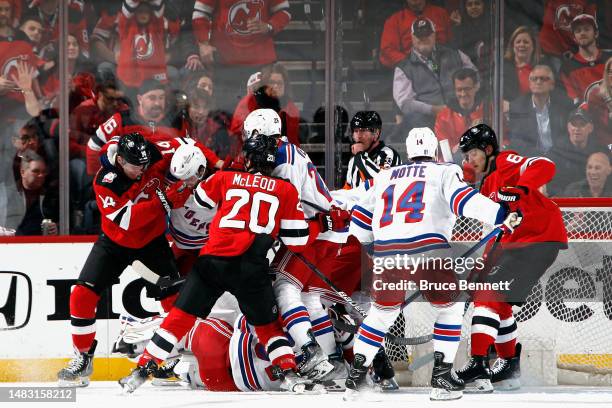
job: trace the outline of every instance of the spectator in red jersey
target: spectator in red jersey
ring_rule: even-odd
[[[461,68],[477,69],[463,52],[437,44],[436,35],[432,21],[426,18],[417,18],[412,26],[413,45],[408,57],[395,68],[393,87],[393,97],[404,116],[402,126],[408,129],[412,127],[434,127],[436,117],[445,107],[454,94],[454,85],[452,81],[452,73]]]
[[[283,30],[291,19],[288,0],[261,0],[255,1],[233,0],[197,0],[194,6],[192,23],[195,36],[198,43],[201,62],[209,68],[214,68],[215,81],[219,89],[218,107],[231,112],[243,94],[243,87],[250,75],[264,66],[275,62],[277,58],[274,46],[274,36]]]
[[[280,116],[282,123],[282,134],[288,138],[289,142],[298,146],[300,145],[299,134],[299,126],[300,112],[296,105],[292,102],[288,86],[289,82],[287,70],[279,62],[262,70],[261,81],[259,85],[253,85],[254,92],[252,94],[248,93],[239,103],[233,115],[230,132],[241,140],[242,136],[242,124],[249,113],[257,109],[266,108],[275,110]]]
[[[567,120],[566,131],[568,136],[563,139],[551,152],[549,156],[555,163],[557,167],[556,175],[549,185],[547,190],[553,195],[559,195],[568,185],[581,179],[588,157],[594,152],[599,151],[604,151],[604,146],[598,144],[596,140],[592,137],[593,127],[592,121],[589,115],[580,108],[570,113]]]
[[[611,161],[609,152],[595,152],[589,156],[586,166],[586,178],[568,185],[563,194],[564,197],[612,197],[612,179],[610,175],[612,171]]]
[[[490,71],[491,67],[490,60],[490,44],[493,33],[491,27],[491,12],[489,2],[484,0],[461,0],[460,9],[452,15],[455,16],[454,23],[457,24],[452,27],[452,43],[454,47],[459,49],[469,56],[473,63],[478,67],[481,74]]]
[[[505,101],[511,102],[518,97],[526,94],[530,92],[529,83],[529,74],[534,66],[540,64],[545,64],[552,67],[552,63],[549,59],[542,55],[537,38],[531,29],[525,26],[519,26],[512,34],[508,43],[504,56],[504,80],[503,97]]]
[[[510,104],[509,115],[509,137],[512,148],[522,152],[528,156],[548,155],[552,148],[560,143],[565,133],[566,119],[573,106],[563,93],[555,90],[555,77],[551,68],[546,65],[536,65],[529,74],[529,86],[530,92],[517,98]]]
[[[480,93],[480,81],[478,76],[478,72],[470,68],[461,68],[453,73],[453,79],[455,94],[455,98],[451,99],[446,107],[437,115],[434,130],[439,141],[444,140],[448,140],[453,156],[458,150],[460,137],[466,130],[483,120],[483,109],[484,105]],[[457,164],[462,162],[461,151],[455,161]]]
[[[450,41],[451,33],[451,23],[447,11],[439,7],[428,4],[426,0],[406,0],[406,8],[394,14],[385,21],[384,27],[381,38],[380,51],[380,62],[385,66],[392,68],[408,57],[412,47],[412,32],[411,28],[415,20],[420,17],[428,18],[432,22],[436,35],[436,41],[440,44],[445,44]]]
[[[543,22],[539,35],[542,49],[545,53],[558,57],[576,52],[576,45],[571,24],[576,16],[586,13],[592,15],[596,15],[596,8],[592,0],[547,0],[545,6]]]
[[[612,151],[612,57],[607,60],[604,69],[603,79],[588,89],[586,99],[587,105],[595,126],[595,133],[599,143],[608,146]]]
[[[117,58],[117,76],[125,86],[133,91],[141,86],[143,82],[149,79],[154,79],[164,84],[169,81],[167,64],[166,41],[172,43],[178,34],[178,24],[170,24],[167,30],[165,24],[169,24],[164,18],[164,5],[162,0],[124,0],[118,19],[120,49]]]
[[[561,79],[569,97],[577,104],[581,102],[585,96],[587,89],[602,78],[606,61],[612,56],[612,50],[601,50],[597,45],[597,39],[599,35],[599,31],[595,18],[588,14],[580,14],[574,18],[571,24],[575,41],[578,46],[578,52],[573,55],[571,59],[566,59],[563,63],[561,69]]]
[[[28,38],[33,47],[34,52],[41,60],[40,70],[46,71],[54,67],[55,63],[53,60],[45,61],[45,58],[50,58],[44,54],[49,50],[41,47],[42,36],[44,31],[42,23],[38,17],[32,14],[27,14],[23,19],[19,27],[19,28]]]

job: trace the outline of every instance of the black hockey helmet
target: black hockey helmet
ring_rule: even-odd
[[[354,132],[354,130],[359,128],[375,130],[382,130],[382,121],[380,115],[375,111],[358,111],[351,120],[350,124],[351,132]]]
[[[479,124],[470,128],[461,136],[459,146],[462,152],[465,153],[472,149],[477,148],[484,151],[487,145],[491,145],[493,149],[491,155],[495,155],[499,153],[499,146],[496,134],[492,128],[485,124]]]
[[[141,134],[136,132],[123,135],[119,140],[117,154],[123,158],[127,162],[133,165],[139,166],[142,165],[148,165],[151,159],[151,156],[147,142]]]
[[[243,151],[247,160],[247,167],[249,171],[260,172],[264,174],[270,174],[275,166],[277,150],[277,140],[272,136],[261,134],[256,134],[245,140],[243,147]]]

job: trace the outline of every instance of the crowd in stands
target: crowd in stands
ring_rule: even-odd
[[[386,74],[387,100],[395,106],[398,135],[416,126],[431,126],[440,140],[448,140],[454,161],[462,162],[457,139],[470,126],[490,119],[493,111],[492,84],[495,72],[503,72],[503,145],[526,156],[543,155],[557,163],[557,175],[546,191],[551,196],[611,196],[610,164],[612,140],[612,10],[605,0],[504,0],[504,56],[501,68],[493,64],[495,24],[492,0],[362,0],[354,3],[361,11],[354,22],[363,43],[369,47],[374,69]],[[287,64],[279,60],[275,38],[291,27],[293,9],[304,6],[288,0],[68,0],[68,35],[66,42],[69,102],[70,218],[71,233],[96,233],[98,228],[91,187],[92,177],[100,165],[97,151],[116,127],[137,127],[158,140],[178,136],[194,137],[213,150],[222,161],[237,154],[242,146],[241,125],[248,113],[257,108],[272,108],[280,114],[284,133],[292,143],[323,142],[322,126],[314,126],[305,138],[300,123],[322,121],[326,110],[318,108],[314,120],[303,118],[303,100],[295,100]],[[15,229],[18,234],[40,234],[42,219],[58,223],[59,141],[58,94],[64,90],[59,80],[59,0],[0,0],[0,226]],[[339,106],[338,118],[352,116],[351,108]]]

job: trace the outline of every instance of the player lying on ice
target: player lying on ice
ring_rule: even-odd
[[[300,251],[322,231],[345,227],[335,225],[329,217],[322,216],[310,222],[306,222],[296,190],[288,181],[269,176],[276,161],[277,140],[265,135],[252,135],[245,143],[243,147],[247,171],[230,170],[218,172],[197,187],[194,198],[198,205],[208,208],[218,208],[210,228],[209,240],[203,248],[193,270],[189,274],[174,306],[145,350],[132,374],[119,381],[127,392],[132,392],[145,382],[147,378],[168,355],[176,344],[192,327],[197,317],[206,318],[217,299],[227,290],[236,297],[245,316],[254,329],[272,363],[274,373],[281,381],[281,388],[289,391],[300,392],[312,384],[306,379],[298,376],[294,354],[280,324],[277,307],[269,276],[269,266],[266,255],[276,238],[295,251]]]
[[[480,194],[465,183],[460,167],[454,164],[436,162],[438,143],[436,136],[429,128],[413,128],[405,139],[409,163],[379,172],[373,179],[372,185],[353,208],[350,232],[364,244],[373,243],[374,263],[379,258],[393,257],[397,254],[434,256],[439,257],[452,256],[449,243],[457,216],[471,217],[491,225],[500,225],[508,234],[521,223],[518,213],[510,213],[507,206],[498,204]],[[373,291],[374,302],[369,313],[360,326],[354,346],[354,359],[346,384],[345,400],[358,398],[360,392],[367,388],[366,374],[390,327],[399,315],[403,296],[383,291]],[[461,399],[464,384],[455,374],[452,368],[460,338],[464,302],[451,303],[438,309],[438,315],[434,327],[434,365],[431,382],[432,388],[429,399],[436,400]],[[396,271],[386,270],[379,276],[383,277]],[[409,271],[400,271],[400,276],[408,277]]]

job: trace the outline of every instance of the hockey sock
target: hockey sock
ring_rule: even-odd
[[[162,308],[165,313],[169,312],[172,308],[178,296],[178,293],[174,294],[162,299],[160,299],[160,303]]]
[[[260,343],[264,345],[267,353],[273,365],[279,366],[283,371],[290,369],[295,370],[296,368],[295,356],[287,338],[284,334],[281,324],[279,320],[276,320],[266,325],[254,326],[255,332]]]
[[[493,311],[491,307],[484,306],[482,303],[475,302],[475,306],[472,319],[471,350],[471,356],[487,356],[489,347],[494,343],[497,336],[500,322],[499,316],[497,312]]]
[[[283,321],[283,325],[286,329],[291,337],[295,342],[296,346],[300,348],[312,340],[308,334],[312,327],[309,314],[301,298],[301,289],[292,284],[280,276],[274,284],[275,293]]]
[[[495,345],[498,356],[505,359],[509,359],[515,356],[516,341],[517,335],[517,327],[516,322],[513,316],[511,306],[506,304],[509,307],[501,309],[500,317],[501,319],[497,337],[495,341]]]
[[[336,344],[332,322],[327,311],[323,307],[320,300],[320,294],[303,293],[302,298],[307,308],[311,320],[312,332],[325,355],[329,355],[337,353]]]
[[[455,303],[450,306],[438,309],[438,314],[435,324],[434,322],[433,341],[434,351],[438,351],[444,353],[444,363],[453,363],[456,355],[461,337],[461,330],[462,326],[464,303]]]
[[[72,338],[74,347],[80,352],[87,352],[90,348],[95,337],[96,331],[95,320],[96,309],[100,296],[91,289],[77,283],[70,296],[70,304],[71,326]]]
[[[365,366],[371,365],[373,358],[381,347],[385,336],[387,332],[398,316],[400,312],[400,304],[389,305],[385,305],[377,303],[373,303],[369,314],[359,327],[353,350],[355,355],[362,354],[365,358]]]
[[[165,360],[172,351],[175,346],[189,331],[195,325],[196,317],[176,307],[175,306],[164,319],[159,329],[156,331],[151,340],[147,345],[143,354],[139,360],[138,365],[143,367],[148,360],[152,359],[158,364]]]

